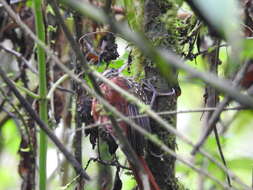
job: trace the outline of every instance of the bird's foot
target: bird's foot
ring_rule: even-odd
[[[150,103],[151,108],[153,108],[155,101],[157,97],[168,96],[172,96],[176,94],[176,92],[174,88],[169,92],[158,92],[157,90],[151,82],[152,81],[156,80],[156,78],[154,77],[147,79],[142,82],[144,87],[144,91],[145,90],[152,93],[152,97]]]

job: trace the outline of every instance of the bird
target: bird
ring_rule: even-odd
[[[253,64],[251,63],[246,70],[246,71],[241,81],[241,86],[246,89],[250,88],[250,87],[253,83]]]
[[[150,185],[150,190],[160,190],[160,189],[146,161],[144,157],[144,150],[146,146],[146,140],[143,135],[131,127],[126,123],[124,121],[120,121],[118,124],[123,131],[136,154],[140,163],[141,163],[148,177]],[[113,83],[137,97],[141,100],[146,104],[149,103],[143,87],[141,83],[136,82],[132,79],[124,76],[120,74],[122,69],[108,69],[102,74]],[[106,100],[120,112],[126,116],[135,116],[140,114],[140,111],[136,105],[130,102],[125,98],[118,92],[105,83],[100,83],[99,86],[105,100]],[[93,98],[92,103],[91,111],[94,121],[101,123],[105,123],[110,121],[108,114],[105,111],[102,106],[96,98]],[[147,116],[135,118],[134,117],[133,121],[147,131],[150,132],[150,122]],[[139,172],[129,160],[129,162],[134,176],[137,182],[139,189],[144,190],[142,182]],[[112,124],[107,124],[103,125],[103,129],[108,135],[111,140],[117,138],[114,132]],[[116,150],[115,145],[111,150],[109,144],[109,149],[110,153],[115,153]]]

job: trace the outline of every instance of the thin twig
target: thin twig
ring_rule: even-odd
[[[196,113],[209,112],[215,111],[218,108],[214,107],[209,107],[204,108],[192,109],[187,110],[169,111],[157,112],[155,113],[161,116],[165,115],[180,114]],[[111,124],[111,122],[109,121],[107,122],[101,123],[97,123],[88,125],[76,130],[85,130],[94,128],[98,127],[102,127],[106,125]],[[251,108],[247,108],[240,106],[235,106],[237,107],[225,108],[221,111],[232,111],[247,110]],[[133,119],[145,117],[149,116],[146,114],[140,114],[135,116],[130,116],[127,118]],[[69,132],[70,134],[75,132],[75,130],[70,130]],[[121,119],[117,119],[117,122],[123,121]]]
[[[88,162],[87,163],[86,167],[85,168],[87,169],[90,162],[91,161],[97,162],[104,165],[114,166],[122,168],[122,169],[131,170],[130,168],[122,165],[117,161],[119,160],[115,160],[109,161],[102,160],[99,158],[90,158]]]
[[[215,111],[214,111],[207,124],[206,130],[204,134],[203,134],[198,142],[194,147],[192,151],[192,154],[195,154],[198,150],[205,142],[208,137],[211,133],[213,129],[214,125],[218,120],[222,111],[228,104],[231,100],[232,99],[228,96],[226,96],[222,102],[218,105]],[[244,65],[241,68],[237,74],[233,83],[234,86],[237,86],[243,77],[243,75],[247,68],[250,63],[250,61],[246,61]]]
[[[78,172],[84,176],[84,178],[89,179],[90,179],[88,175],[82,168],[82,167],[76,160],[73,156],[65,147],[54,134],[48,127],[39,117],[27,100],[22,96],[16,88],[15,86],[6,75],[4,71],[0,68],[0,75],[1,77],[15,95],[20,102],[20,103],[34,120],[35,120],[40,127],[50,138],[64,155],[66,158]]]
[[[52,96],[54,92],[59,86],[59,85],[69,78],[69,75],[66,74],[64,75],[57,80],[52,86],[48,93],[47,98],[48,99],[50,99]]]
[[[21,55],[23,54],[19,54],[21,53],[15,51],[11,49],[9,49],[5,47],[1,44],[0,45],[0,49],[2,49],[6,52],[14,56],[18,59],[22,61],[31,71],[37,75],[38,75],[38,71],[30,65],[28,61]]]
[[[70,182],[65,185],[66,186],[61,187],[62,190],[66,190],[69,189],[70,186],[74,183],[80,178],[80,174],[76,176],[70,181]]]

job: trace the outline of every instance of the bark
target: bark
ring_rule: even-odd
[[[146,0],[144,10],[144,24],[145,32],[149,39],[152,39],[155,45],[161,47],[170,49],[176,52],[176,35],[175,33],[176,29],[172,27],[172,28],[168,30],[165,25],[168,24],[161,21],[162,16],[170,11],[174,14],[174,18],[176,18],[176,12],[173,6],[169,1],[157,0]],[[175,158],[165,153],[158,147],[153,144],[149,143],[149,150],[147,154],[147,160],[154,175],[159,185],[162,190],[167,190],[171,189],[175,190],[179,189],[179,185],[177,180],[175,176]],[[153,86],[157,89],[158,92],[170,92],[175,86],[178,90],[177,79],[177,72],[173,72],[175,76],[171,76],[172,80],[171,82],[167,80],[162,76],[160,74],[154,63],[149,60],[145,60],[145,71],[146,79],[150,78],[155,77],[156,81],[152,81]],[[176,146],[175,136],[159,126],[156,121],[151,121],[151,127],[152,133],[157,135],[167,146],[174,150],[175,150]],[[166,96],[162,97],[158,97],[155,102],[154,109],[159,112],[161,111],[176,110],[177,96]],[[174,126],[176,126],[176,115],[172,115],[164,117],[168,122]]]
[[[75,120],[76,124],[75,127],[77,131],[75,133],[73,145],[74,150],[74,154],[78,162],[82,165],[82,138],[83,140],[82,132],[83,131],[79,129],[82,127],[82,112],[79,110],[82,110],[83,102],[86,96],[85,94],[85,90],[82,89],[79,85],[75,83],[74,85],[76,94],[76,110]],[[76,13],[74,16],[75,23],[76,39],[78,41],[82,34],[82,30],[83,26],[82,23],[82,19],[80,15]],[[77,75],[81,73],[82,71],[82,66],[80,60],[77,59],[76,62],[75,68],[75,72]],[[75,189],[76,190],[82,190],[84,187],[85,181],[84,181],[81,176],[78,180],[78,183]]]

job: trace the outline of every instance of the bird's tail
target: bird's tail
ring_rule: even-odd
[[[141,163],[147,176],[148,176],[148,180],[150,185],[150,189],[153,190],[160,190],[160,189],[152,173],[147,164],[147,163],[143,157],[144,156],[138,156],[139,160]],[[133,172],[133,174],[136,180],[138,185],[141,190],[144,190],[142,179],[140,176],[140,171],[133,167],[132,163],[131,165]]]

